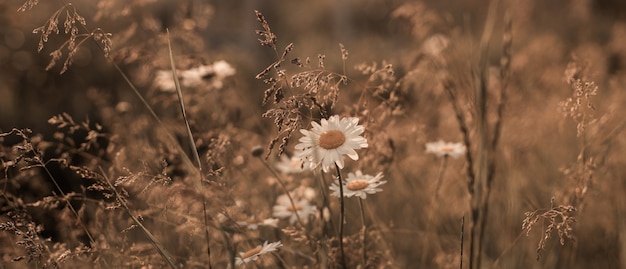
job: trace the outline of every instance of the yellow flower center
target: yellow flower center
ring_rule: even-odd
[[[369,182],[366,180],[361,179],[357,179],[351,181],[346,184],[347,189],[351,190],[352,191],[356,191],[361,190],[365,188],[369,185]]]
[[[441,152],[446,153],[446,154],[454,152],[455,148],[450,146],[444,146],[440,148]]]
[[[241,255],[241,258],[244,259],[248,258],[257,254],[262,250],[262,246],[257,246],[256,248],[249,250]]]
[[[346,138],[343,132],[339,130],[330,130],[323,133],[319,136],[318,142],[319,146],[323,148],[328,150],[337,148],[344,144]]]

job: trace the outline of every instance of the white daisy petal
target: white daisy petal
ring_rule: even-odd
[[[263,245],[258,246],[245,252],[240,252],[239,257],[235,257],[236,265],[238,266],[242,264],[247,263],[251,261],[257,260],[259,256],[263,255],[263,254],[276,251],[278,248],[282,247],[281,241],[274,242],[269,244],[266,240]]]
[[[351,197],[356,196],[362,199],[366,199],[367,194],[374,194],[383,190],[378,186],[386,183],[386,181],[381,180],[383,177],[382,173],[379,173],[375,176],[367,175],[363,175],[360,170],[355,173],[348,173],[348,176],[343,183],[343,195],[346,197]],[[340,193],[339,184],[335,181],[330,187],[333,196],[339,197]]]
[[[277,218],[289,218],[290,224],[294,224],[299,216],[304,224],[307,223],[310,215],[314,215],[317,211],[316,207],[312,205],[310,201],[315,195],[315,191],[310,188],[303,190],[296,190],[290,193],[294,201],[295,207],[294,207],[286,194],[281,195],[277,198],[276,203],[273,207],[273,211],[272,215]]]
[[[335,164],[340,168],[344,167],[343,154],[354,160],[358,160],[358,153],[354,150],[368,147],[367,140],[360,135],[365,131],[363,126],[358,125],[359,119],[355,117],[341,118],[335,114],[328,119],[320,119],[320,123],[312,122],[312,128],[308,130],[299,130],[304,135],[299,139],[299,143],[294,148],[301,151],[296,154],[296,157],[311,162],[310,167],[317,167],[321,165],[323,171],[328,172],[331,167]]]

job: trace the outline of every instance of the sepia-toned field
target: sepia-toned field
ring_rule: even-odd
[[[480,0],[364,0],[268,1],[138,0],[59,1],[7,0],[0,5],[0,268],[554,268],[626,268],[626,61],[626,5],[616,0],[546,1]]]

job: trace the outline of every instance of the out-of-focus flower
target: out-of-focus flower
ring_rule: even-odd
[[[259,256],[263,255],[263,254],[276,251],[278,248],[282,247],[281,241],[274,242],[269,244],[266,240],[263,245],[260,245],[252,249],[245,252],[240,252],[238,257],[235,258],[235,262],[237,266],[248,262],[257,260]]]
[[[273,206],[273,216],[279,218],[289,218],[290,224],[294,224],[297,220],[299,216],[303,223],[307,223],[310,215],[314,215],[318,209],[313,205],[311,204],[310,200],[300,195],[293,195],[296,193],[292,192],[291,195],[293,199],[294,204],[293,206],[289,198],[286,194],[281,195],[277,198],[276,205]],[[306,191],[304,194],[306,195]]]
[[[221,61],[214,62],[212,66],[213,71],[215,75],[219,78],[225,78],[231,76],[233,76],[236,72],[236,70],[227,62],[223,60],[219,60]]]
[[[275,218],[268,218],[263,220],[259,220],[254,218],[243,221],[237,221],[236,223],[241,226],[243,226],[250,230],[257,230],[259,226],[264,226],[277,227],[278,222],[279,220]]]
[[[306,171],[310,169],[310,163],[295,156],[290,158],[284,155],[282,155],[280,161],[274,166],[282,173],[287,174],[300,173]]]
[[[235,74],[236,70],[229,64],[225,61],[221,60],[209,65],[202,65],[184,70],[177,70],[178,77],[182,87],[186,88],[205,87],[219,89],[223,87],[223,80]],[[158,89],[164,92],[174,92],[176,89],[171,70],[158,70],[155,77],[154,83]]]
[[[426,152],[435,154],[438,157],[449,156],[455,158],[462,156],[466,151],[466,146],[461,143],[457,143],[445,142],[441,140],[435,142],[431,142],[426,144]]]
[[[175,85],[175,81],[174,83],[172,72],[168,70],[157,70],[155,78],[154,83],[158,89],[164,92],[173,92],[176,90]]]

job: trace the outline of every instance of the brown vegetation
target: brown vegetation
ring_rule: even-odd
[[[625,112],[626,19],[623,4],[611,0],[559,1],[196,1],[12,1],[0,4],[0,159],[0,268],[229,268],[626,268],[625,176]],[[314,162],[336,148],[345,162],[316,166]]]

